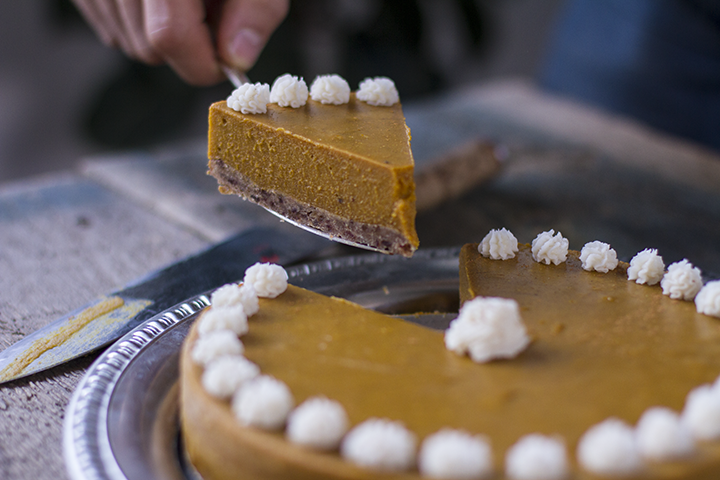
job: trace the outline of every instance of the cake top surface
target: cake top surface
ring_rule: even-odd
[[[351,93],[348,103],[339,105],[325,104],[309,98],[306,104],[297,108],[283,107],[273,103],[267,104],[267,112],[262,114],[243,114],[228,107],[226,101],[216,102],[211,106],[211,110],[220,110],[227,115],[232,115],[250,122],[255,122],[276,129],[281,129],[315,143],[346,152],[380,164],[396,167],[413,166],[413,160],[408,132],[400,103],[389,106],[373,106],[358,100],[355,93]]]
[[[526,366],[528,375],[521,383],[504,381],[505,386],[519,397],[513,403],[522,403],[522,392],[535,392],[532,396],[539,399],[533,410],[555,417],[553,422],[567,425],[576,422],[589,426],[614,415],[634,424],[648,406],[662,405],[681,411],[688,392],[699,385],[713,380],[720,371],[720,324],[716,319],[697,313],[694,303],[668,299],[660,289],[628,281],[627,264],[621,262],[616,269],[606,273],[584,271],[577,251],[569,251],[567,262],[559,265],[543,265],[533,260],[530,245],[521,245],[516,258],[500,262],[484,258],[477,252],[477,244],[463,246],[461,254],[461,302],[479,295],[513,298],[517,300],[533,343],[528,350],[505,369],[509,375],[518,366]],[[548,433],[553,427],[537,417],[535,427]],[[566,437],[572,446],[577,439],[577,434],[566,432]],[[567,402],[567,409],[558,408],[551,403]],[[524,421],[530,420],[536,413],[529,413]],[[554,399],[544,406],[544,397]],[[518,379],[526,376],[518,371]]]

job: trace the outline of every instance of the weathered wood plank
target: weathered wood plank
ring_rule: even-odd
[[[218,242],[237,232],[259,225],[278,225],[278,218],[253,204],[239,200],[236,196],[222,195],[218,193],[216,180],[207,175],[206,145],[201,143],[171,149],[155,154],[133,154],[91,158],[84,162],[82,174],[136,202],[145,209],[153,212],[213,242]]]
[[[192,234],[91,182],[73,175],[64,175],[6,185],[0,192],[0,350],[59,316],[146,273],[203,248],[207,242]],[[57,479],[66,477],[62,454],[61,434],[64,409],[75,387],[94,356],[89,356],[41,374],[0,387],[0,479]]]
[[[634,119],[606,112],[568,99],[545,93],[525,81],[501,81],[469,89],[457,99],[464,101],[464,108],[496,117],[498,121],[515,125],[519,129],[529,129],[571,144],[582,145],[625,166],[657,175],[670,182],[718,194],[720,190],[720,153],[692,142],[649,127]]]

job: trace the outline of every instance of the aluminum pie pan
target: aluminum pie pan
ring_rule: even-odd
[[[199,478],[184,458],[179,432],[177,389],[180,346],[198,313],[209,304],[210,291],[195,296],[151,318],[113,344],[92,364],[78,385],[66,410],[63,437],[63,449],[68,475],[74,480],[106,479],[111,480],[155,479],[190,480]],[[411,258],[373,254],[357,255],[301,265],[287,269],[290,283],[324,294],[346,298],[374,310],[397,315],[432,328],[444,328],[458,310],[458,258],[460,247],[420,250]],[[418,316],[413,314],[432,311],[449,313]]]

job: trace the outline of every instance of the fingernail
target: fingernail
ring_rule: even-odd
[[[249,29],[243,29],[238,32],[229,45],[229,53],[235,66],[243,70],[247,70],[254,64],[256,59],[259,54],[262,47],[262,40],[260,36],[256,31]]]

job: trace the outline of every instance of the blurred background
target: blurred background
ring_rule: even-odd
[[[208,104],[226,97],[232,89],[229,83],[210,88],[195,88],[184,85],[169,68],[144,66],[126,59],[121,53],[102,45],[68,0],[0,1],[0,182],[73,167],[84,156],[118,150],[150,148],[206,136]],[[446,1],[382,0],[305,0],[292,2],[290,14],[272,38],[255,67],[248,73],[252,81],[272,82],[276,76],[287,72],[304,76],[309,84],[316,74],[339,73],[346,77],[354,89],[365,76],[386,75],[396,80],[404,103],[479,80],[509,76],[533,77],[537,73],[549,31],[562,0]]]
[[[251,80],[271,83],[278,74],[289,73],[304,76],[309,84],[317,74],[340,73],[354,89],[365,76],[384,75],[394,78],[405,104],[473,84],[508,78],[526,78],[549,90],[640,119],[652,126],[720,150],[720,2],[711,0],[494,0],[307,0],[292,2],[290,12],[249,74]],[[0,1],[0,183],[46,172],[72,168],[85,155],[152,148],[205,137],[207,105],[230,94],[229,82],[206,89],[186,86],[168,68],[139,65],[100,43],[69,0]]]

